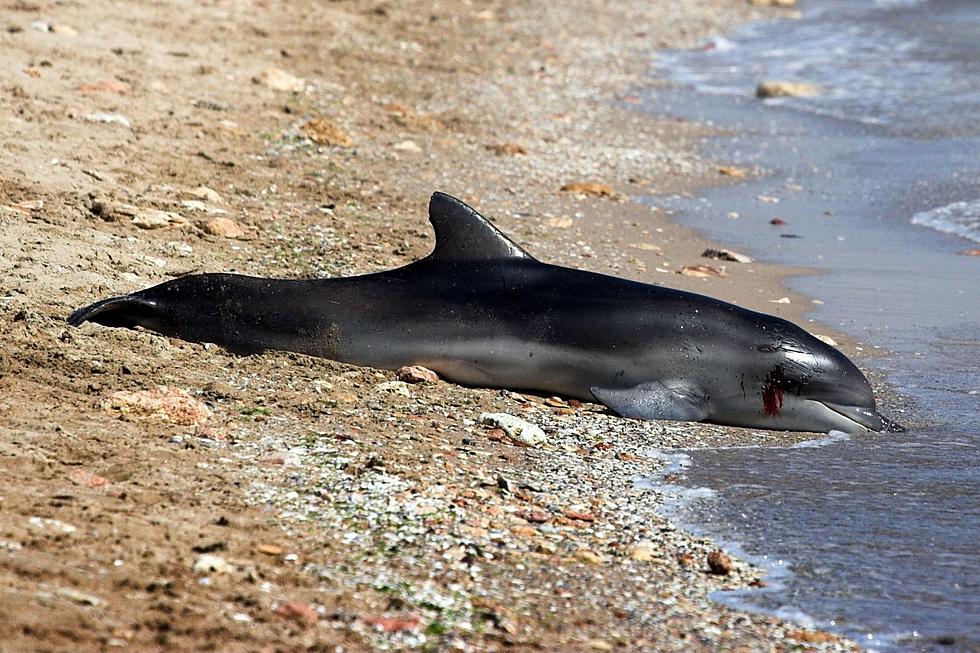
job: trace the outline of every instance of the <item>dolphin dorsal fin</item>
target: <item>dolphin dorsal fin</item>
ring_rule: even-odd
[[[531,256],[473,209],[462,201],[447,194],[436,192],[431,197],[429,205],[429,218],[435,232],[436,240],[435,248],[428,258],[439,262],[488,261],[507,259],[523,259],[534,260]]]

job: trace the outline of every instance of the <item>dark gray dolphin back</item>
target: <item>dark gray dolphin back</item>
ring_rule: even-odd
[[[468,205],[454,197],[437,191],[432,195],[429,205],[429,218],[434,230],[436,239],[435,250],[426,258],[433,262],[467,262],[490,261],[506,259],[522,259],[533,261],[533,257],[511,240]]]

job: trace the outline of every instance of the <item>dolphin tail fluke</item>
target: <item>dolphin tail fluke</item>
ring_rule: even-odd
[[[145,326],[148,320],[157,314],[157,307],[153,302],[140,298],[128,295],[102,300],[74,311],[67,319],[69,325],[78,326],[87,321],[111,327],[123,327],[132,328],[138,326]]]

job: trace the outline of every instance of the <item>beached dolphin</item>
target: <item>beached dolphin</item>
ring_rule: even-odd
[[[106,299],[75,311],[67,320],[73,326],[88,321],[115,327],[141,327],[190,341],[215,343],[240,354],[287,350],[363,366],[392,369],[418,364],[460,384],[532,390],[599,402],[628,418],[696,421],[784,430],[861,432],[884,430],[890,423],[877,413],[874,395],[866,378],[846,356],[790,322],[697,294],[539,262],[463,202],[444,193],[433,194],[428,213],[436,235],[435,251],[419,261],[391,271],[337,279],[279,280],[228,274],[187,275],[129,295]]]

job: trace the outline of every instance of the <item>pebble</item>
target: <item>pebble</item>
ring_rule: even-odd
[[[256,545],[255,549],[256,551],[265,555],[273,556],[277,556],[282,554],[284,550],[281,546],[269,544]]]
[[[333,122],[324,118],[315,118],[306,122],[300,129],[300,133],[308,138],[315,143],[321,145],[349,148],[353,145],[353,139],[336,124]]]
[[[276,91],[283,91],[295,93],[300,93],[306,90],[306,81],[278,68],[271,67],[262,71],[253,78],[253,82],[259,84]]]
[[[387,381],[374,386],[373,390],[378,393],[389,393],[399,395],[406,397],[411,397],[411,393],[408,385],[409,384],[403,381]]]
[[[614,188],[608,184],[597,182],[570,182],[562,186],[560,190],[564,192],[569,192],[584,195],[599,197],[615,197],[617,194]]]
[[[536,446],[544,443],[547,439],[545,432],[539,427],[518,417],[505,413],[482,413],[479,418],[480,423],[500,428],[513,442],[526,446]]]
[[[575,557],[581,561],[590,564],[599,565],[603,563],[603,557],[598,553],[586,548],[581,548],[576,551]]]
[[[790,304],[791,302],[790,298],[786,297],[781,297],[781,298],[773,300],[769,300],[770,303],[785,304]]]
[[[633,547],[630,553],[630,557],[634,560],[640,562],[651,562],[660,558],[656,554],[652,543],[640,542]]]
[[[764,80],[759,83],[756,89],[756,97],[761,98],[788,97],[805,97],[817,95],[821,92],[821,88],[817,85],[804,82],[797,82],[777,80]]]
[[[69,475],[69,479],[74,483],[91,488],[102,487],[108,484],[108,480],[106,478],[102,477],[83,469],[76,469]]]
[[[730,557],[721,550],[717,550],[708,554],[707,559],[708,566],[711,573],[717,575],[728,575],[732,569],[732,562]]]
[[[222,574],[228,574],[234,572],[234,567],[221,557],[213,554],[203,554],[196,559],[192,566],[192,571],[199,574],[207,574],[211,573]]]
[[[116,391],[101,401],[101,407],[105,410],[114,410],[124,414],[130,414],[139,416],[154,417],[180,425],[197,425],[206,422],[211,414],[210,409],[202,402],[183,390],[166,386],[159,386],[150,390],[128,391]]]
[[[393,145],[392,148],[399,151],[410,153],[422,153],[422,148],[418,144],[411,140],[407,140],[400,142]]]
[[[527,154],[527,150],[525,146],[515,143],[502,143],[500,144],[489,144],[485,146],[486,149],[498,155],[505,155],[514,156]]]
[[[204,231],[211,235],[232,239],[236,239],[245,235],[245,231],[232,219],[224,217],[216,217],[209,221],[204,227]]]
[[[70,535],[76,532],[77,528],[73,525],[57,519],[34,516],[29,518],[28,523],[28,530],[36,534]]]
[[[70,588],[59,588],[54,592],[59,597],[80,605],[85,605],[95,607],[103,605],[103,600],[93,595],[89,594]]]
[[[729,249],[720,249],[708,248],[703,251],[701,255],[703,257],[720,260],[743,263],[751,263],[752,259],[748,256]]]
[[[132,224],[137,227],[147,230],[174,227],[183,227],[190,224],[188,220],[179,214],[172,212],[148,208],[138,210],[132,219]]]
[[[363,623],[376,629],[387,633],[404,632],[411,632],[419,629],[421,625],[421,619],[415,615],[409,615],[401,617],[387,617],[379,615],[362,615],[360,619]]]
[[[723,270],[707,265],[697,265],[695,266],[684,266],[678,273],[685,276],[698,277],[704,278],[707,277],[724,277],[728,274]]]
[[[796,630],[785,633],[787,638],[802,642],[815,644],[824,643],[829,643],[837,641],[838,637],[830,633],[815,631]]]
[[[113,114],[97,112],[82,115],[83,119],[90,122],[95,122],[111,124],[119,124],[127,128],[131,128],[132,124],[129,118],[120,114]]]
[[[415,384],[428,382],[433,383],[439,380],[437,373],[427,368],[420,366],[404,366],[397,370],[397,376],[400,381],[411,384]]]
[[[88,94],[100,92],[106,92],[115,93],[121,95],[126,95],[130,91],[128,84],[107,80],[93,84],[84,84],[79,87],[80,92],[84,94]]]
[[[746,172],[744,169],[733,166],[722,166],[718,168],[719,175],[720,174],[737,178],[743,178],[746,176]]]
[[[225,199],[216,191],[207,186],[201,185],[187,192],[187,195],[193,198],[215,204],[223,204]]]
[[[273,609],[273,613],[280,617],[302,625],[312,626],[318,622],[319,616],[315,609],[311,606],[304,603],[293,601],[286,601],[277,604]]]

